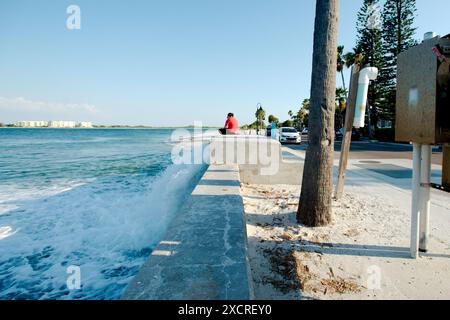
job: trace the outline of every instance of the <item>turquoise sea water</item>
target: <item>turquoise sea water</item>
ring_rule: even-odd
[[[0,129],[0,299],[117,299],[163,235],[167,225],[173,217],[201,174],[203,166],[172,166],[170,154],[174,143],[169,142],[172,130],[164,129],[9,129]],[[79,266],[81,274],[81,290],[68,290],[67,283],[69,266]]]

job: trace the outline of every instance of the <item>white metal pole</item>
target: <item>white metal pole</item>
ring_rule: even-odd
[[[419,199],[420,195],[421,161],[421,144],[417,143],[413,143],[413,168],[412,191],[411,226],[411,242],[410,247],[411,253],[411,257],[415,259],[418,257],[419,243],[419,222],[420,214]]]
[[[431,185],[431,164],[432,146],[428,145],[422,145],[421,150],[421,177],[420,198],[419,202],[420,218],[420,230],[419,237],[420,241],[419,246],[419,250],[422,252],[427,252],[428,241],[429,237],[429,222],[431,199],[430,201]]]

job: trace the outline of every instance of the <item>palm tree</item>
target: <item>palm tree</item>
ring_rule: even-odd
[[[344,120],[346,111],[347,103],[347,92],[344,88],[340,87],[336,89],[336,101],[335,122],[335,128],[339,128],[339,129],[344,127]]]
[[[349,68],[354,65],[356,64],[360,66],[362,66],[363,63],[365,59],[363,54],[362,53],[353,51],[354,52],[348,52],[345,54],[344,55],[345,64],[347,68]]]
[[[343,86],[344,91],[347,92],[347,91],[344,74],[344,70],[345,68],[349,68],[355,64],[357,64],[361,66],[365,59],[363,54],[355,51],[356,49],[352,52],[348,52],[344,54],[344,46],[338,46],[337,49],[337,72],[341,74],[341,75]]]
[[[294,114],[292,110],[289,110],[288,114],[290,118],[293,118]]]
[[[344,89],[346,88],[338,87],[340,88],[336,88],[336,100],[337,106],[339,111],[342,112],[346,109],[346,99],[348,92]]]
[[[271,124],[272,123],[274,122],[278,125],[279,124],[279,120],[276,116],[272,115],[269,115],[268,120]]]
[[[344,52],[344,46],[338,46],[337,51],[337,72],[341,74],[342,81],[344,90],[346,91],[346,87],[344,73],[344,69],[346,65],[346,62]]]
[[[339,0],[316,0],[316,13],[314,38],[313,68],[312,73],[309,141],[309,147],[306,154],[299,208],[297,214],[297,222],[313,227],[328,225],[332,220],[333,163],[334,154],[334,121],[337,65],[336,56],[339,8]]]
[[[264,122],[265,118],[265,112],[261,105],[259,105],[259,107],[256,112],[255,115],[255,116],[257,120],[257,129],[259,133],[259,129],[262,129],[263,127]]]

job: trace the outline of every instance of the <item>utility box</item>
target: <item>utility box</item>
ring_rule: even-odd
[[[450,143],[450,35],[442,38],[438,37],[427,40],[399,55],[398,59],[397,84],[396,123],[396,141],[403,142],[414,142],[422,144],[433,145]]]

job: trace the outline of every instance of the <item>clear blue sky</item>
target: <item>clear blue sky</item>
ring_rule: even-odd
[[[142,124],[158,126],[187,125],[196,120],[203,121],[205,125],[223,125],[227,112],[234,112],[242,124],[252,122],[257,102],[262,103],[268,114],[274,114],[283,120],[288,118],[287,111],[298,109],[302,100],[309,96],[311,69],[313,28],[315,1],[310,0],[96,0],[1,0],[0,5],[0,122],[11,122],[19,120],[81,120],[104,124]],[[417,38],[421,38],[424,32],[432,30],[442,35],[450,33],[450,0],[418,0]],[[356,14],[363,0],[341,0],[340,43],[350,50],[355,44]],[[72,3],[81,7],[81,30],[66,29],[67,8]]]

